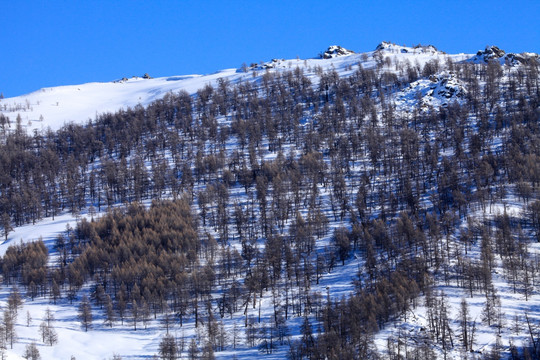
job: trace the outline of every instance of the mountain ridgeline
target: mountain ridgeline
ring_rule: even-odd
[[[456,350],[466,353],[476,350],[474,330],[464,308],[462,321],[454,325],[445,306],[446,298],[436,284],[453,285],[471,296],[482,294],[489,308],[482,318],[494,335],[512,331],[497,314],[497,289],[492,278],[499,266],[506,282],[527,299],[539,292],[540,265],[527,247],[540,240],[540,62],[531,54],[507,54],[494,46],[466,61],[456,61],[431,46],[407,48],[384,42],[373,52],[360,55],[334,46],[322,60],[355,56],[359,59],[342,70],[303,65],[287,68],[253,65],[242,80],[219,79],[215,85],[206,84],[193,95],[180,90],[150,104],[100,115],[85,124],[70,123],[58,130],[26,132],[21,123],[0,114],[0,228],[6,241],[14,228],[67,212],[85,216],[76,227],[57,237],[52,249],[57,255],[51,263],[44,242],[11,246],[1,260],[4,284],[20,286],[29,298],[44,297],[76,301],[89,286],[92,304],[102,310],[108,327],[128,320],[136,331],[156,317],[180,326],[190,322],[203,333],[192,350],[206,359],[241,345],[269,354],[281,350],[291,359],[432,359]],[[404,317],[419,305],[426,309],[427,324],[412,340],[388,337],[387,347],[376,346],[374,339],[390,322]],[[492,359],[502,354],[539,359],[537,323],[523,331],[531,341],[518,347],[495,346],[473,356]],[[355,272],[339,279],[349,287],[346,294],[333,295],[333,284],[320,285],[328,275],[355,263]],[[234,331],[224,331],[226,319],[235,319]],[[419,64],[412,56],[434,56]]]

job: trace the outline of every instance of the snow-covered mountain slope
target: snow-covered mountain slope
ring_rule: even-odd
[[[339,77],[348,81],[347,77],[362,69],[377,69],[368,75],[386,76],[385,81],[373,80],[373,89],[360,96],[384,97],[386,105],[395,110],[396,118],[406,125],[413,109],[424,115],[432,109],[444,108],[454,102],[466,105],[467,97],[474,89],[451,68],[452,62],[468,62],[479,68],[489,60],[473,54],[448,55],[432,46],[405,47],[383,41],[374,51],[359,54],[333,45],[320,58],[283,60],[277,59],[236,69],[227,69],[213,74],[149,78],[141,77],[105,83],[92,83],[43,89],[27,95],[0,100],[0,112],[11,120],[10,128],[16,127],[16,119],[19,115],[21,126],[29,130],[58,129],[67,122],[84,123],[100,114],[139,105],[147,105],[171,92],[185,91],[192,95],[208,84],[217,86],[221,78],[233,84],[247,81],[261,86],[266,72],[283,73],[301,69],[315,89],[324,89],[319,83],[323,71],[334,70]],[[156,353],[164,332],[158,320],[151,320],[147,329],[132,330],[132,322],[116,323],[113,330],[105,325],[102,309],[95,306],[95,326],[89,333],[83,331],[78,321],[76,305],[63,298],[56,305],[47,296],[31,300],[27,297],[16,325],[19,338],[8,358],[17,360],[31,341],[36,341],[43,358],[68,358],[75,353],[78,359],[106,359],[117,353],[128,359],[150,358]],[[459,281],[451,276],[445,282],[435,277],[434,291],[444,292],[446,296],[435,296],[437,302],[447,302],[451,329],[458,340],[460,301],[466,297],[477,337],[470,347],[479,353],[493,348],[497,340],[492,326],[484,325],[481,320],[485,297],[478,291],[469,295],[464,287],[455,284]],[[420,296],[413,309],[396,317],[375,336],[375,343],[383,355],[393,339],[398,346],[416,345],[425,335],[430,322],[425,296]],[[69,227],[74,228],[79,217],[90,217],[86,208],[75,215],[63,211],[54,218],[38,219],[35,224],[15,227],[0,246],[0,255],[4,254],[9,246],[34,241],[41,237],[51,254],[51,263],[60,256],[55,248],[56,237]],[[355,292],[357,274],[365,267],[364,254],[356,253],[323,274],[309,288],[320,297],[338,300]],[[494,288],[498,293],[508,321],[514,317],[522,321],[525,313],[539,321],[540,294],[536,292],[526,300],[509,285],[501,260],[494,264]],[[469,253],[461,254],[467,237],[461,236],[475,224],[465,219],[443,219],[457,225],[442,240],[451,257],[447,271],[466,266],[459,261],[480,258],[481,244],[479,240],[464,248]],[[519,218],[527,205],[516,196],[511,185],[508,194],[502,193],[500,202],[481,211],[478,206],[472,208],[471,219],[491,219],[504,213]],[[354,197],[360,184],[359,179],[371,176],[370,192],[386,181],[392,183],[370,163],[376,160],[361,156],[351,163],[354,182],[345,183],[350,200]],[[39,324],[47,306],[56,313],[59,342],[56,346],[46,346],[40,341]],[[243,344],[234,350],[230,347],[218,354],[219,358],[254,358],[261,355],[256,347]],[[406,138],[411,132],[403,132],[400,140],[410,144],[408,156],[414,153],[417,141],[431,141],[444,132],[434,126],[425,128],[425,140],[414,137]],[[259,319],[270,322],[276,305],[269,291],[259,297]],[[179,339],[200,337],[201,330],[196,328],[192,319],[188,319],[181,327],[175,326],[174,336]],[[247,318],[247,307],[222,320],[229,334]],[[314,183],[319,192],[322,212],[331,213],[332,189]],[[238,203],[241,212],[248,199],[247,191],[238,183],[230,186],[231,195]],[[384,108],[381,103],[374,103],[369,124],[383,129]],[[506,338],[500,343],[507,348],[511,342],[522,346],[527,342],[527,331],[518,330],[511,338]],[[288,322],[292,340],[300,338],[301,317],[291,318]],[[263,139],[259,155],[270,162],[279,156]],[[231,135],[223,145],[223,155],[238,150],[239,140]],[[284,143],[282,152],[293,158],[301,153],[298,145]],[[315,244],[319,250],[333,247],[330,231]],[[329,225],[332,230],[351,224],[334,214]],[[282,344],[267,359],[286,358],[288,347]],[[0,305],[5,305],[11,287],[0,288]],[[441,149],[441,158],[453,153],[450,140]],[[381,147],[389,147],[382,135],[374,142],[365,141],[366,148],[382,141]],[[459,359],[461,348],[457,345],[448,354],[449,358]],[[472,114],[467,132],[476,132],[477,120]],[[510,55],[497,48],[489,51],[498,59]],[[494,137],[494,147],[489,142],[481,146],[489,149],[500,145],[502,138]],[[514,65],[504,70],[512,71],[523,64],[501,61],[502,65]],[[436,193],[420,199],[423,204],[436,200]],[[217,120],[221,124],[229,124],[231,119],[221,115]],[[491,157],[487,157],[483,165],[489,175]],[[232,247],[241,248],[233,234],[230,243]],[[435,354],[442,355],[444,350],[432,343]],[[538,252],[538,244],[530,244],[529,252]],[[87,294],[91,289],[86,284],[80,292]],[[378,206],[370,204],[375,215],[379,212]],[[25,321],[27,311],[35,321]],[[369,137],[365,127],[361,129],[362,136]],[[390,186],[381,194],[396,191]],[[206,184],[199,184],[195,191],[201,191]],[[194,200],[194,213],[201,209]],[[207,226],[208,233],[212,235],[216,231]],[[436,154],[433,161],[443,163]],[[503,335],[511,334],[509,325]],[[396,158],[402,156],[396,146]],[[169,154],[165,152],[162,158],[169,160]],[[468,144],[463,144],[464,151],[468,151]],[[451,195],[461,195],[461,189]],[[96,169],[101,164],[91,164]],[[420,150],[424,156],[428,150]]]
[[[16,124],[16,119],[20,115],[22,126],[30,131],[51,129],[56,130],[68,122],[83,123],[95,119],[96,115],[134,107],[139,104],[144,106],[172,92],[186,91],[192,95],[208,84],[215,85],[220,78],[227,79],[233,84],[239,81],[257,81],[265,71],[287,71],[300,67],[313,81],[317,81],[317,69],[327,70],[334,69],[342,76],[352,72],[351,67],[360,64],[365,68],[372,68],[384,60],[388,64],[407,63],[422,67],[426,62],[434,60],[442,62],[449,58],[455,61],[462,61],[473,56],[464,54],[448,55],[438,51],[432,46],[405,47],[383,42],[374,51],[356,54],[351,51],[338,46],[330,46],[324,53],[323,58],[280,60],[276,59],[262,64],[254,64],[236,69],[227,69],[206,75],[171,76],[156,78],[135,77],[121,80],[102,83],[92,83],[44,88],[28,94],[0,100],[0,112],[9,118],[12,129]]]

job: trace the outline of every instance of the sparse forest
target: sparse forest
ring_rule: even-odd
[[[84,125],[68,124],[58,131],[26,133],[19,124],[9,128],[10,119],[0,114],[0,230],[6,240],[15,227],[68,212],[85,217],[54,240],[54,261],[43,241],[11,246],[0,261],[3,284],[16,287],[26,299],[49,298],[52,303],[65,298],[77,305],[82,331],[90,331],[95,323],[92,312],[99,308],[108,327],[129,323],[136,332],[157,318],[167,331],[158,351],[162,359],[175,359],[181,354],[195,358],[211,359],[225,349],[237,348],[237,340],[266,354],[286,346],[289,359],[433,359],[435,349],[443,353],[458,347],[466,353],[475,349],[475,327],[484,322],[500,334],[505,326],[492,276],[500,263],[507,283],[526,298],[539,292],[540,269],[538,257],[527,250],[529,244],[540,241],[540,69],[537,61],[511,68],[494,61],[484,64],[429,61],[423,66],[402,62],[393,63],[382,52],[374,53],[375,67],[352,66],[345,76],[333,70],[294,68],[280,73],[252,68],[254,80],[231,83],[225,78],[194,93],[172,93],[145,108],[139,107],[102,115]],[[450,70],[468,91],[458,99],[436,109],[419,100],[416,106],[403,111],[393,99],[415,81],[435,76]],[[375,347],[373,337],[391,321],[405,317],[417,306],[425,306],[429,323],[411,346],[405,334],[392,335],[385,350]],[[460,309],[459,334],[450,324],[446,294],[435,290],[435,282],[459,287],[469,295],[486,295],[482,319],[471,319],[465,297]],[[360,259],[351,294],[337,298],[314,288],[323,277],[353,260]],[[530,345],[508,350],[513,359],[540,359],[540,324],[523,315],[524,331],[530,335]],[[169,336],[169,326],[181,327],[190,320],[204,335],[189,344]],[[0,342],[10,345],[9,326],[17,310],[7,310],[1,327]],[[43,343],[57,342],[51,321],[43,321]],[[489,353],[471,354],[469,358],[497,359],[503,351],[495,346]],[[222,319],[236,318],[235,331],[226,333]],[[513,201],[521,204],[521,213],[507,211]],[[271,315],[260,314],[264,302],[271,305]],[[292,333],[291,320],[299,324],[299,333]],[[306,72],[317,73],[315,82]],[[503,212],[491,216],[497,206]]]

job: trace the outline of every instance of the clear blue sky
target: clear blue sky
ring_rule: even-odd
[[[66,1],[4,0],[0,5],[0,91],[7,97],[20,95],[44,87],[98,81],[108,81],[127,76],[148,74],[158,76],[209,73],[225,68],[238,67],[243,63],[266,61],[275,58],[313,57],[330,45],[337,44],[359,52],[373,50],[379,42],[385,40],[406,45],[431,44],[448,53],[475,52],[489,44],[497,45],[508,52],[540,52],[540,0],[440,1],[328,1],[297,1],[171,0],[138,1],[134,0],[82,1]]]

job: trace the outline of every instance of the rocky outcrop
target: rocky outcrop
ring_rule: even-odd
[[[419,106],[423,109],[427,109],[431,107],[445,107],[454,102],[460,102],[465,98],[467,91],[463,82],[457,78],[456,74],[452,72],[443,72],[436,75],[431,75],[428,79],[424,78],[411,83],[409,87],[403,90],[398,98],[398,102],[404,106],[409,108],[413,106]]]
[[[487,46],[484,51],[478,51],[476,55],[476,56],[481,57],[487,62],[491,59],[497,59],[502,57],[506,54],[504,50],[501,49],[496,46]]]
[[[337,57],[350,55],[355,53],[354,51],[341,47],[342,46],[333,45],[328,48],[324,53],[320,54],[321,59],[329,59]]]
[[[422,54],[420,53],[433,54],[440,52],[435,46],[431,45],[422,45],[420,44],[413,47],[408,47],[399,45],[389,42],[383,41],[376,47],[375,51],[382,51],[386,50],[395,53],[399,52],[403,53],[407,53]]]
[[[396,45],[390,42],[388,42],[384,41],[377,45],[377,48],[376,46],[375,51],[378,51],[388,49]]]
[[[507,53],[503,50],[496,46],[488,46],[483,50],[481,50],[469,61],[477,63],[487,63],[491,61],[499,61],[503,65],[513,65],[526,64],[532,61],[539,61],[539,57],[538,54],[530,53]]]
[[[271,69],[276,67],[280,62],[284,61],[284,59],[272,59],[271,61],[263,64],[259,66],[259,69],[263,70],[267,69]]]
[[[455,98],[462,98],[465,96],[466,92],[465,88],[461,81],[457,79],[454,73],[449,73],[436,76],[431,76],[430,79],[434,84],[430,87],[432,91],[428,92],[428,96],[435,96],[441,99],[445,99],[449,100]]]

